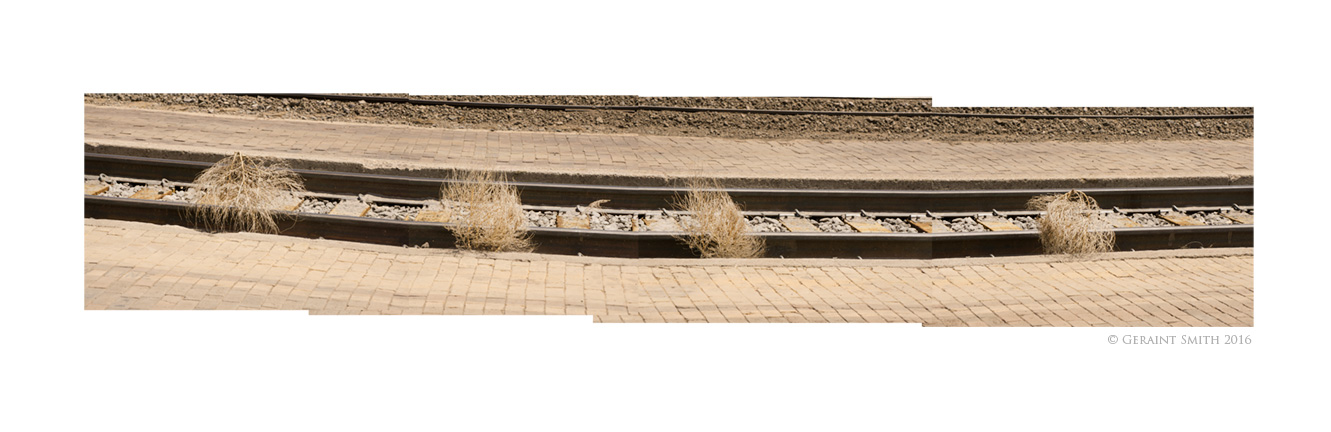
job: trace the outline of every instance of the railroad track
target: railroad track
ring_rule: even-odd
[[[1067,119],[1151,119],[1168,120],[1197,119],[1252,119],[1254,114],[1197,114],[1179,115],[1113,114],[1105,115],[1083,114],[1022,114],[1000,113],[971,113],[924,111],[823,111],[754,109],[636,105],[596,105],[511,103],[456,101],[397,97],[307,93],[229,93],[229,95],[280,98],[377,103],[392,103],[418,105],[436,105],[469,108],[502,109],[528,109],[566,111],[590,110],[625,111],[708,112],[742,114],[789,115],[897,117],[951,117],[974,118]]]
[[[745,209],[755,211],[806,211],[935,212],[1019,211],[1024,209],[1031,196],[1067,191],[1062,189],[951,190],[943,191],[899,190],[828,190],[743,188],[727,190],[733,199]],[[686,192],[684,187],[636,187],[514,182],[525,204],[572,207],[607,198],[614,208],[634,210],[657,210],[671,207],[673,201]],[[1139,208],[1167,208],[1173,205],[1208,206],[1253,205],[1253,185],[1228,185],[1224,186],[1120,188],[1093,188],[1081,189],[1097,199],[1102,207]],[[410,199],[436,199],[446,180],[429,178],[308,170],[294,170],[304,179],[307,190],[326,193],[355,195],[368,194],[389,198]],[[85,174],[186,182],[191,181],[212,163],[89,153],[85,153]]]
[[[1039,254],[1041,248],[1032,222],[1040,214],[1019,208],[1032,196],[1059,190],[983,191],[799,191],[754,189],[730,191],[747,209],[745,217],[768,245],[767,256],[774,258],[931,258]],[[678,224],[690,215],[659,205],[684,191],[671,188],[622,188],[573,185],[519,184],[538,253],[625,257],[691,257],[696,255],[678,240]],[[285,235],[407,246],[453,247],[453,238],[445,226],[451,218],[450,210],[436,199],[443,180],[301,170],[310,193],[292,199],[282,216]],[[1193,247],[1246,247],[1252,245],[1252,188],[1248,186],[1085,190],[1100,201],[1114,224],[1118,250],[1139,250]],[[191,226],[191,180],[207,163],[85,154],[85,217],[119,219]],[[605,210],[579,206],[612,196]],[[818,198],[836,197],[831,204]]]

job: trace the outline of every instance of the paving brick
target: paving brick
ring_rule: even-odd
[[[153,110],[85,105],[85,143],[157,150],[206,151],[222,154],[243,151],[283,157],[331,160],[444,169],[463,168],[542,173],[579,173],[640,178],[685,177],[709,172],[736,179],[747,179],[746,187],[794,187],[814,181],[859,182],[889,189],[894,182],[921,184],[952,181],[973,182],[1085,179],[1133,183],[1141,179],[1222,178],[1252,176],[1254,164],[1253,140],[1224,140],[1105,142],[949,142],[945,145],[932,141],[753,140],[663,136],[460,130],[417,127],[248,118]]]
[[[717,266],[701,260],[663,266],[652,261],[535,255],[485,255],[448,250],[393,248],[352,243],[250,234],[208,234],[179,227],[85,219],[85,309],[293,309],[325,314],[591,314],[600,322],[914,322],[930,326],[1247,326],[1253,325],[1253,255],[1143,258],[1107,258],[1081,262],[1033,261],[1029,258],[963,260],[954,266],[927,261],[841,261],[822,266],[790,265],[772,266],[773,260],[745,260]],[[161,245],[176,246],[177,264],[168,267],[144,258]],[[265,252],[299,250],[304,252],[277,266]]]

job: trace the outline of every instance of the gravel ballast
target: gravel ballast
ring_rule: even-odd
[[[341,200],[334,200],[314,198],[306,198],[297,209],[297,212],[317,214],[327,214],[332,211]]]
[[[592,229],[599,230],[624,231],[631,231],[634,223],[634,215],[614,215],[599,213],[592,213],[590,217],[590,225]]]
[[[824,232],[835,233],[852,233],[857,232],[855,229],[838,217],[826,217],[828,218],[813,219],[814,224],[821,230]]]
[[[788,230],[778,219],[774,218],[757,216],[758,217],[749,217],[747,220],[751,232],[787,232]]]
[[[921,231],[903,219],[893,218],[882,218],[877,221],[882,225],[889,228],[896,233],[918,233]]]
[[[199,194],[195,188],[189,188],[175,187],[173,194],[164,196],[161,199],[165,201],[184,202],[192,203],[197,202]]]
[[[553,228],[557,226],[556,219],[558,215],[558,212],[552,211],[524,211],[524,216],[529,226],[547,228]]]
[[[989,230],[980,224],[973,218],[968,217],[966,218],[961,218],[944,221],[952,230],[959,232],[983,232]]]
[[[1007,218],[1014,224],[1024,230],[1039,230],[1038,220],[1035,217],[1023,216]]]
[[[588,214],[591,230],[633,231],[635,226],[641,231],[682,231],[681,227],[694,223],[691,215],[666,216],[653,212],[630,214],[615,214],[598,211],[583,213],[569,207],[566,212],[573,215]],[[457,216],[467,215],[466,207],[451,202],[425,205],[373,203],[363,217],[409,221],[414,220],[419,212],[427,207],[432,209],[451,208]],[[1183,215],[1200,224],[1218,226],[1242,224],[1224,215],[1245,215],[1251,218],[1253,210],[1240,211],[1220,209],[1216,211],[1190,211]],[[100,183],[97,179],[87,180],[89,186],[105,185],[109,188],[99,195],[108,197],[127,198],[147,186],[142,184],[104,179]],[[796,218],[806,220],[824,233],[855,233],[859,232],[841,217],[831,216]],[[937,221],[956,232],[965,233],[989,232],[988,228],[972,217],[948,217],[941,219],[921,219]],[[749,232],[762,233],[780,233],[789,231],[780,219],[766,216],[746,216]],[[922,233],[905,219],[886,217],[864,219],[859,215],[848,214],[844,217],[854,220],[875,222],[895,233]],[[329,214],[342,200],[306,196],[295,211],[304,213]],[[557,227],[558,210],[524,210],[524,217],[528,225],[533,227],[552,228]],[[977,215],[986,221],[1009,222],[1023,230],[1038,230],[1038,218],[1031,216],[1005,216]],[[1141,227],[1171,227],[1175,225],[1155,213],[1139,212],[1125,215]],[[160,197],[164,201],[195,203],[200,195],[194,187],[174,186],[175,193]],[[654,230],[647,229],[646,221],[665,221]]]
[[[1172,226],[1174,225],[1156,215],[1147,213],[1139,213],[1135,214],[1131,214],[1129,218],[1142,227],[1149,227]]]
[[[722,137],[726,138],[795,139],[986,141],[1087,141],[1239,139],[1252,138],[1253,119],[1011,119],[997,118],[829,116],[650,111],[500,109],[334,101],[211,94],[86,94],[85,103],[103,105],[289,119],[407,125],[456,129],[470,129]],[[834,111],[868,111],[1027,114],[1120,115],[1251,114],[1252,108],[933,108],[928,100],[801,98],[640,98],[629,96],[431,96],[445,99],[483,102],[677,106]]]
[[[421,206],[400,205],[372,204],[366,216],[375,218],[399,220],[414,220],[416,216],[422,208]]]
[[[127,198],[146,187],[143,185],[137,185],[120,182],[114,182],[109,185],[109,189],[100,195],[104,196],[122,198]]]

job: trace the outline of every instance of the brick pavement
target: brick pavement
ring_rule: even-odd
[[[396,168],[432,175],[446,168],[486,168],[515,173],[516,180],[645,185],[667,184],[665,179],[707,175],[729,179],[727,185],[744,187],[949,188],[1139,186],[1218,184],[1252,184],[1253,140],[1214,140],[1099,143],[1053,142],[1007,143],[983,142],[753,140],[687,137],[459,130],[402,126],[264,119],[85,105],[85,143],[89,150],[110,153],[166,156],[208,160],[237,151],[296,159],[297,167],[396,173]]]
[[[181,227],[85,218],[85,309],[303,309],[318,314],[591,314],[597,322],[906,322],[937,326],[1253,326],[1253,258],[1251,249],[1199,250],[1116,253],[1097,260],[1072,262],[1042,257],[931,260],[638,260],[518,254],[484,254],[454,250],[414,249],[244,233],[208,234]]]

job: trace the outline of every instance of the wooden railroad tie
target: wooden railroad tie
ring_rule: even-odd
[[[329,213],[330,215],[349,216],[354,216],[358,217],[362,216],[370,209],[369,205],[357,200],[344,200],[336,205]]]
[[[133,194],[130,198],[150,200],[158,200],[166,196],[174,193],[173,189],[166,188],[159,186],[146,186]]]
[[[867,219],[854,219],[846,218],[844,221],[858,232],[879,233],[890,233],[893,231],[889,228],[885,227],[876,221]]]
[[[802,218],[781,218],[780,221],[790,232],[822,232],[822,230],[815,226],[810,220]]]
[[[924,232],[929,233],[954,232],[954,231],[940,221],[922,221],[912,219],[907,222]]]
[[[1203,223],[1199,223],[1186,214],[1180,213],[1162,213],[1158,216],[1178,226],[1195,226],[1206,225]]]
[[[993,219],[981,219],[977,222],[991,231],[1012,231],[1021,230],[1022,228],[1008,221]]]
[[[590,217],[586,215],[582,215],[566,214],[561,212],[556,217],[556,227],[563,228],[590,229]]]

